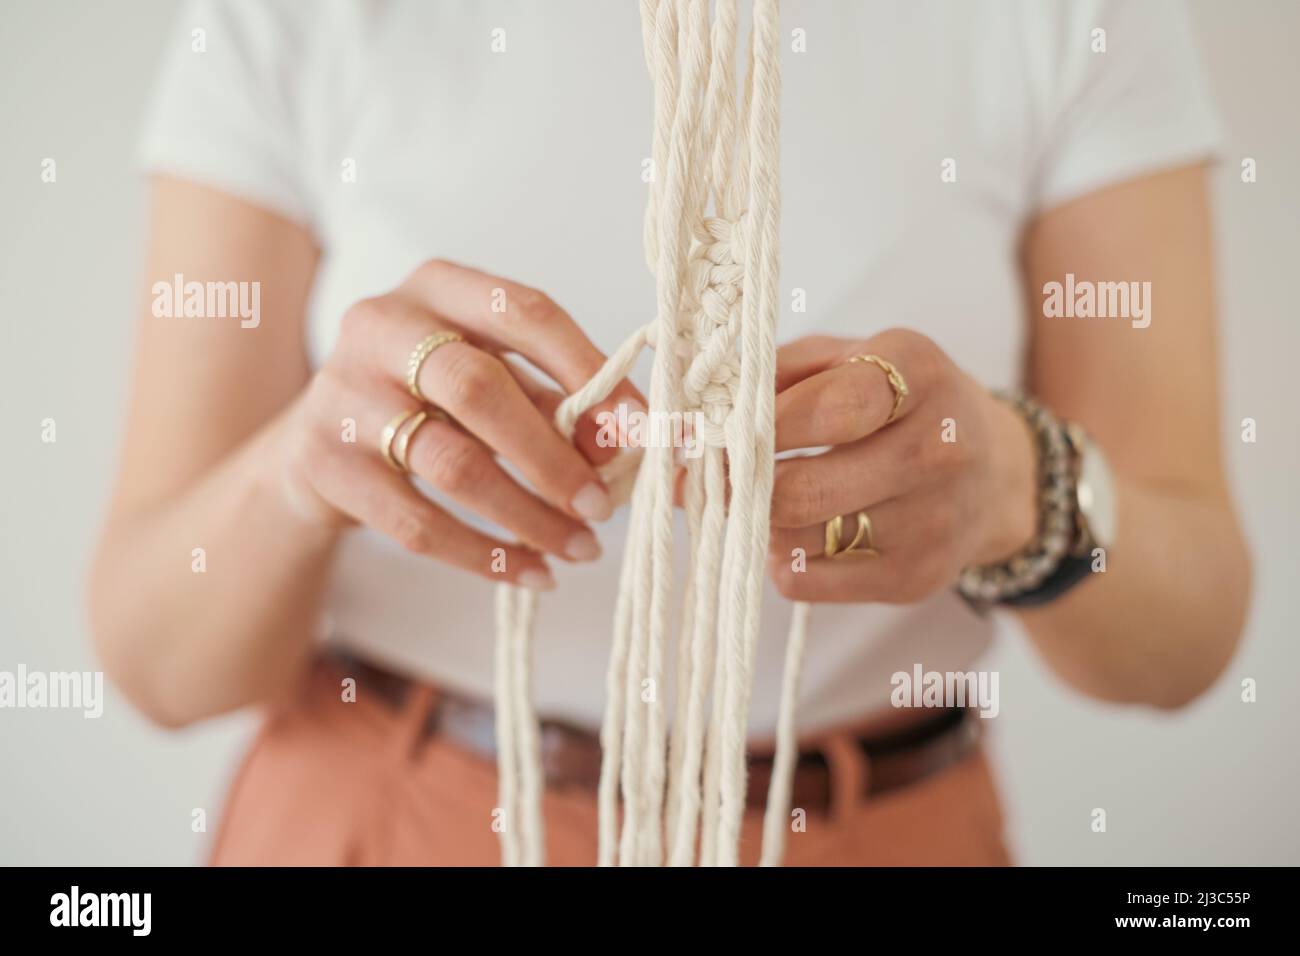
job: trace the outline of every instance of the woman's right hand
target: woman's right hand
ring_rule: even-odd
[[[581,421],[575,445],[564,440],[551,421],[562,395],[502,356],[519,353],[570,393],[590,379],[605,359],[568,314],[536,289],[437,259],[418,268],[393,292],[358,302],[345,313],[336,346],[283,423],[287,433],[278,467],[289,502],[299,516],[330,528],[358,522],[382,532],[408,549],[492,579],[544,590],[555,583],[541,552],[576,561],[595,560],[601,549],[587,522],[608,519],[614,505],[595,467],[616,452],[595,446],[594,415],[623,401],[644,405],[627,382]],[[467,526],[431,501],[380,456],[380,433],[396,414],[425,407],[407,389],[408,356],[427,336],[439,331],[454,331],[465,338],[438,346],[422,364],[418,379],[419,392],[452,420],[430,415],[410,436],[406,460],[411,472],[461,505],[517,536],[517,543],[498,540]],[[497,460],[509,461],[530,487],[518,482]],[[345,441],[347,419],[355,422],[355,441]]]

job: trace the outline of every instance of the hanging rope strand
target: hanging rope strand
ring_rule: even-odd
[[[515,741],[514,705],[516,697],[512,676],[514,665],[512,651],[517,627],[517,589],[503,585],[496,590],[497,637],[495,653],[495,727],[498,755],[498,818],[493,822],[498,828],[504,865],[519,866],[522,857],[518,807],[518,762]]]
[[[787,644],[779,711],[774,762],[765,811],[760,866],[779,866],[784,853],[786,837],[788,831],[794,769],[798,752],[798,744],[795,727],[795,713],[811,607],[802,601],[794,603]]]
[[[647,344],[655,349],[648,399],[651,415],[691,415],[704,453],[686,462],[686,514],[690,559],[675,648],[676,703],[669,740],[665,679],[674,594],[674,455],[669,443],[654,441],[641,453],[624,453],[602,471],[617,499],[632,502],[616,607],[601,735],[603,761],[598,789],[600,865],[690,865],[735,865],[746,798],[745,744],[768,539],[774,444],[775,325],[778,308],[780,51],[777,0],[755,0],[740,108],[734,92],[738,20],[735,0],[702,0],[641,0],[644,54],[654,87],[653,168],[644,223],[645,253],[656,283],[656,317],[616,350],[596,376],[559,406],[555,425],[569,439],[580,416],[610,395]],[[503,858],[507,864],[538,865],[542,859],[540,739],[530,697],[534,595],[506,586],[499,591],[496,692]],[[777,753],[764,828],[763,863],[772,866],[782,854],[795,752],[794,710],[807,625],[807,607],[797,604],[791,625],[777,734]]]
[[[728,646],[733,672],[725,701],[718,865],[736,865],[740,826],[746,801],[745,731],[752,687],[752,661],[758,634],[774,464],[775,366],[779,232],[779,126],[780,64],[776,0],[755,0],[752,36],[753,69],[750,87],[749,182],[745,311],[742,318],[741,380],[733,416],[739,467],[734,454],[730,458],[740,477],[733,477],[730,521],[740,526],[736,539],[736,589],[725,591],[731,601],[739,601],[732,625],[739,624]]]

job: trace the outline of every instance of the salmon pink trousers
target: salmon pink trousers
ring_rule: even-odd
[[[340,689],[343,676],[337,665],[318,663],[293,698],[273,711],[261,728],[231,787],[211,856],[213,865],[258,866],[497,866],[501,848],[492,826],[498,797],[494,764],[443,738],[423,733],[437,691],[417,684],[398,709],[359,690],[354,701],[344,701]],[[1007,866],[998,797],[983,749],[978,748],[959,762],[920,781],[880,795],[864,797],[869,758],[846,736],[818,742],[828,759],[832,783],[831,808],[806,814],[803,828],[789,833],[785,863],[789,866]],[[593,789],[548,787],[543,807],[548,865],[589,866],[596,862],[597,806]],[[742,830],[741,863],[756,864],[761,842],[762,809],[749,810]]]

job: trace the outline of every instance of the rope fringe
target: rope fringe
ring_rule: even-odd
[[[608,397],[647,345],[655,348],[648,403],[652,412],[698,413],[705,452],[685,462],[685,507],[691,558],[676,642],[676,700],[670,738],[663,695],[673,602],[674,449],[654,446],[620,455],[604,472],[617,501],[631,497],[631,514],[616,607],[601,736],[603,759],[598,789],[600,865],[736,865],[747,792],[745,745],[767,548],[774,461],[775,326],[778,309],[780,44],[777,0],[754,0],[747,67],[739,108],[734,93],[738,20],[735,0],[695,0],[641,0],[644,52],[654,91],[653,170],[644,223],[646,261],[656,280],[656,316],[621,345],[595,377],[563,402],[555,415],[556,427],[570,439],[579,416]],[[542,785],[538,724],[531,701],[531,641],[536,594],[502,584],[497,597],[496,698],[502,853],[506,866],[543,864]],[[800,603],[794,610],[787,651],[774,767],[764,825],[762,864],[778,865],[783,852],[797,742],[794,713],[809,611]]]

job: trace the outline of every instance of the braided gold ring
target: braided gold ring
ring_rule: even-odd
[[[852,363],[874,364],[885,373],[894,395],[894,404],[885,424],[893,422],[898,416],[905,399],[910,394],[905,379],[893,364],[877,355],[866,354],[851,357],[847,362]]]
[[[422,394],[418,384],[418,376],[423,364],[434,351],[446,344],[465,340],[462,335],[454,331],[442,330],[425,337],[412,351],[408,359],[406,385],[410,394],[422,402],[429,402],[428,398]]]

